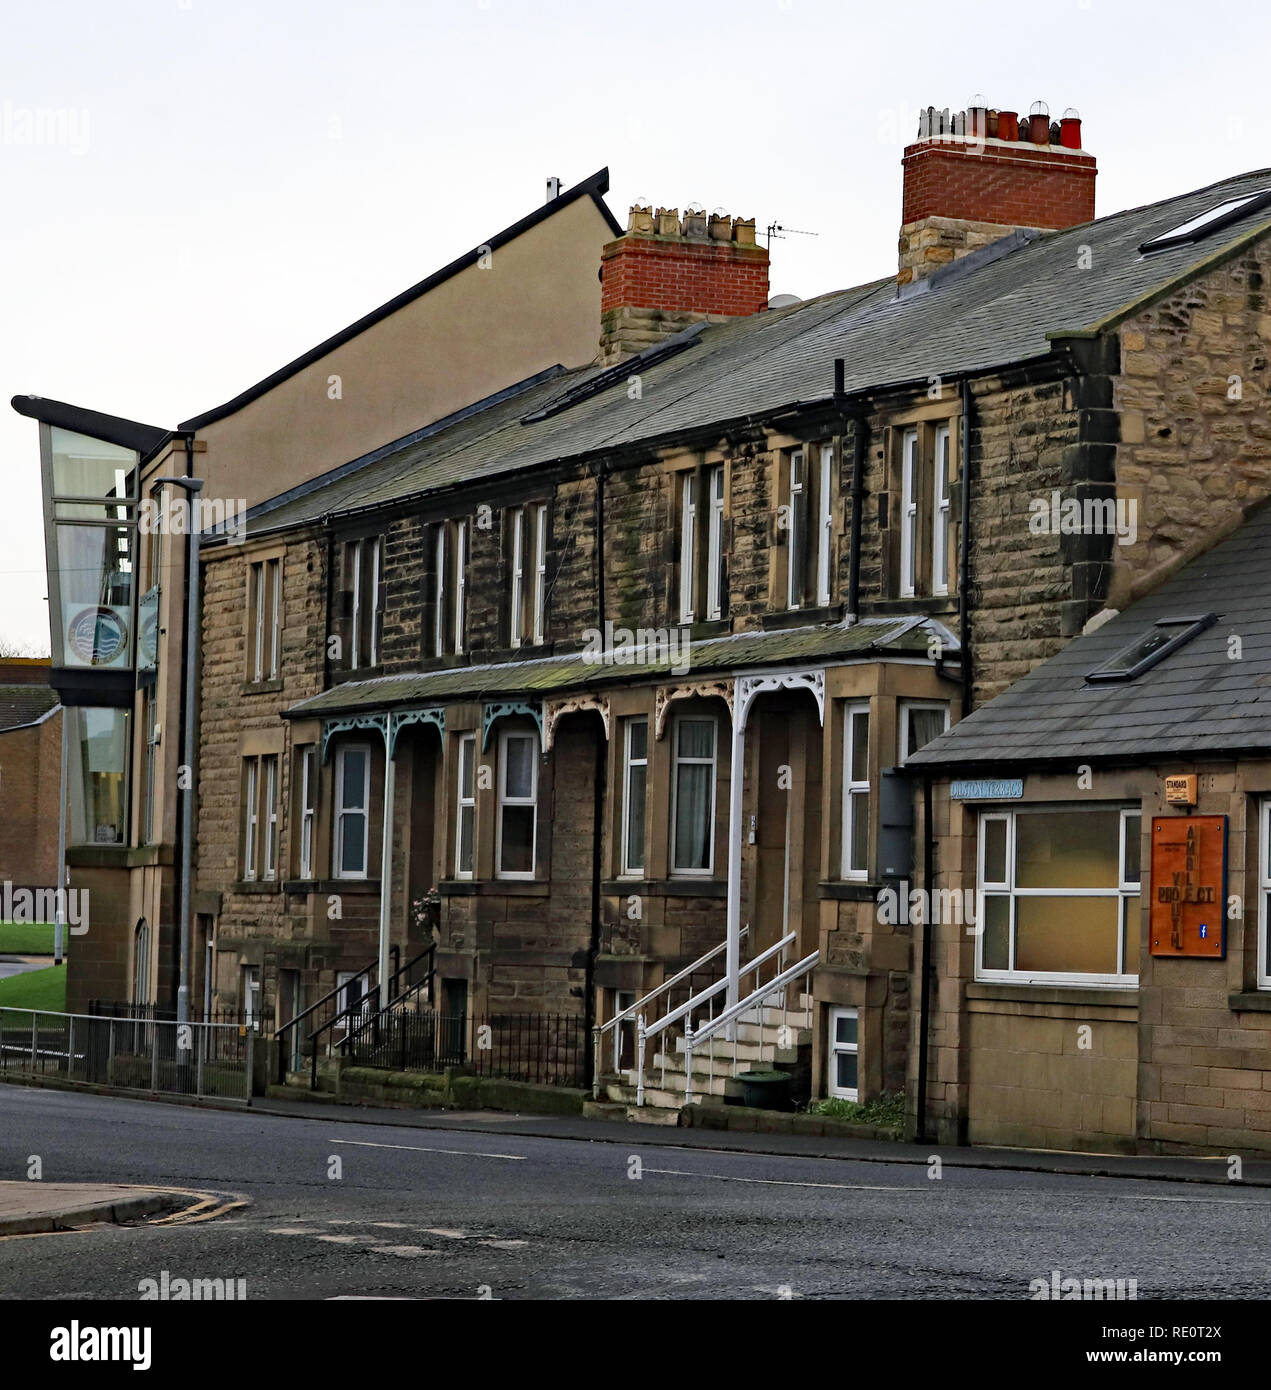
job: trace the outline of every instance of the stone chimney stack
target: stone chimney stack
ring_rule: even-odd
[[[898,282],[902,285],[929,275],[939,267],[1022,228],[1058,230],[1094,219],[1096,159],[1082,149],[1081,119],[1071,107],[1058,122],[1051,122],[1045,102],[1035,102],[1027,118],[1014,111],[992,109],[977,96],[964,112],[926,108],[920,115],[917,141],[903,151],[904,187]]]
[[[678,210],[635,205],[630,210],[627,234],[603,247],[601,271],[602,363],[609,366],[699,321],[718,321],[752,314],[767,308],[769,289],[769,251],[757,245],[755,219],[731,218],[720,210],[710,214],[692,204],[681,219]]]

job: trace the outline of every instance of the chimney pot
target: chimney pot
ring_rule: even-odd
[[[656,228],[658,236],[671,237],[678,237],[680,232],[679,209],[658,208],[656,216]]]
[[[728,213],[723,208],[717,208],[710,215],[708,226],[708,234],[712,240],[728,242],[731,238],[731,220]]]
[[[546,202],[550,203],[560,196],[561,189],[561,181],[559,177],[555,176],[549,176],[546,180]]]
[[[654,230],[654,222],[652,206],[638,200],[630,208],[629,213],[628,232],[638,234],[652,234]]]
[[[1073,108],[1068,108],[1060,119],[1060,135],[1059,142],[1064,148],[1081,149],[1081,119],[1078,112]]]
[[[998,112],[997,120],[998,138],[1008,141],[1018,141],[1019,137],[1018,112],[1002,110]]]
[[[732,231],[732,241],[739,245],[756,245],[756,222],[755,218],[745,219],[738,218],[733,220]]]

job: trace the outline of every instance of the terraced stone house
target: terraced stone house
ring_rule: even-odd
[[[197,904],[210,948],[209,995],[283,1025],[324,1001],[332,1028],[364,1036],[380,995],[430,999],[468,1055],[478,1028],[582,1055],[568,1080],[597,1080],[613,1104],[670,1112],[685,1096],[725,1098],[737,1069],[777,1060],[807,1094],[865,1099],[906,1087],[917,1129],[950,1054],[930,1037],[931,999],[948,986],[919,919],[882,909],[880,894],[935,883],[949,807],[915,791],[907,760],[1142,587],[1155,584],[1265,486],[1261,464],[1263,174],[1252,174],[1098,221],[1079,120],[978,109],[927,113],[907,151],[898,272],[805,302],[769,299],[767,255],[748,220],[639,206],[595,248],[593,343],[582,363],[544,362],[389,439],[372,435],[250,505],[244,533],[205,535],[200,649]],[[1244,381],[1246,408],[1229,410],[1230,376]]]

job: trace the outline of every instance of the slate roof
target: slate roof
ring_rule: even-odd
[[[58,695],[48,686],[24,684],[0,684],[0,733],[12,731],[38,722],[58,705]]]
[[[289,708],[286,717],[301,718],[504,694],[540,697],[635,680],[664,678],[686,664],[693,679],[716,672],[810,661],[822,662],[865,656],[872,660],[909,657],[926,659],[930,629],[940,634],[945,651],[957,652],[957,641],[947,629],[930,618],[868,618],[850,625],[844,623],[729,635],[689,644],[687,664],[670,655],[651,662],[602,664],[578,653],[523,661],[455,667],[423,673],[406,672],[359,681],[345,681]]]
[[[845,388],[850,393],[981,371],[1045,357],[1055,336],[1092,334],[1222,254],[1271,230],[1271,220],[1258,213],[1199,241],[1143,256],[1138,245],[1231,198],[1271,188],[1271,170],[1261,170],[1063,231],[1022,238],[957,263],[898,296],[893,276],[800,304],[709,327],[681,352],[642,368],[637,358],[626,365],[642,377],[640,399],[629,399],[626,376],[544,419],[537,413],[561,394],[600,374],[595,366],[560,373],[455,424],[376,455],[327,484],[257,511],[256,533],[394,502],[440,488],[573,458],[672,440],[693,431],[832,399],[834,358],[845,359]]]
[[[1179,570],[1160,587],[1093,632],[1080,637],[907,761],[907,766],[956,769],[972,764],[1019,767],[1059,762],[1156,761],[1184,756],[1271,753],[1271,505],[1258,509],[1234,534]],[[1196,616],[1214,612],[1218,621],[1131,682],[1087,683],[1084,676],[1149,630],[1159,618]],[[1229,637],[1240,637],[1240,659],[1229,657]]]

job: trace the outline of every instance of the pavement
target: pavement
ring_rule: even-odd
[[[313,1118],[316,1112],[334,1112],[345,1123],[428,1130],[451,1130],[632,1146],[652,1142],[661,1147],[928,1167],[933,1155],[948,1167],[1136,1179],[1168,1182],[1230,1185],[1228,1153],[1205,1156],[1134,1156],[1007,1148],[959,1147],[937,1144],[651,1126],[638,1123],[488,1111],[412,1110],[335,1103],[330,1100],[271,1099],[253,1101],[254,1112],[296,1118]],[[1241,1182],[1246,1187],[1271,1187],[1271,1159],[1241,1159]]]
[[[98,1183],[45,1183],[41,1181],[0,1181],[0,1237],[67,1230],[97,1222],[123,1223],[171,1210],[182,1202],[181,1193],[131,1185]]]
[[[1271,1223],[1271,1192],[1243,1183],[1189,1185],[1136,1172],[1133,1180],[987,1165],[979,1152],[874,1143],[866,1156],[789,1156],[750,1150],[756,1137],[484,1112],[423,1115],[298,1104],[290,1114],[192,1108],[44,1089],[0,1086],[0,1178],[20,1178],[38,1153],[48,1182],[194,1190],[221,1197],[201,1221],[175,1217],[0,1241],[0,1298],[137,1300],[156,1280],[209,1280],[251,1301],[275,1299],[995,1299],[1027,1301],[1038,1278],[1135,1279],[1139,1299],[1271,1298],[1271,1272],[1259,1233]],[[1007,1155],[1012,1162],[1040,1163],[1036,1155]]]

